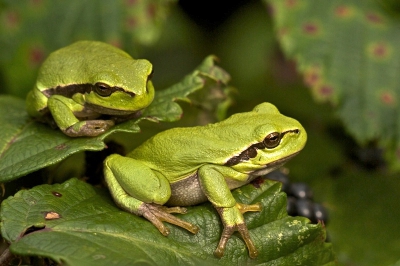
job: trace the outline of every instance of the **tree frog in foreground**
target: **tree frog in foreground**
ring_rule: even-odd
[[[125,157],[116,154],[108,156],[104,162],[104,169],[106,182],[117,205],[130,212],[144,217],[154,224],[163,235],[168,235],[169,231],[163,222],[174,224],[194,233],[198,232],[198,227],[174,216],[169,213],[185,213],[186,209],[181,207],[199,204],[207,200],[211,202],[218,212],[224,227],[219,243],[214,254],[218,257],[222,257],[228,240],[235,230],[239,232],[246,244],[251,258],[255,258],[259,254],[251,239],[242,214],[251,211],[261,211],[261,204],[246,205],[235,201],[230,190],[243,186],[257,177],[265,174],[281,166],[300,151],[304,147],[307,137],[306,132],[299,122],[281,114],[275,106],[269,103],[261,103],[249,112],[235,114],[223,121],[213,124],[189,128],[173,128],[160,133],[149,139]],[[176,207],[166,207],[161,205],[174,206]]]
[[[80,41],[51,53],[41,66],[34,89],[27,96],[27,110],[30,115],[40,121],[56,124],[62,132],[71,137],[88,136],[96,136],[103,133],[114,124],[140,115],[140,110],[148,106],[154,98],[154,87],[150,80],[152,72],[152,65],[149,61],[142,59],[134,59],[123,51],[111,45],[95,41]]]

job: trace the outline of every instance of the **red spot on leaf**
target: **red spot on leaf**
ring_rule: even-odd
[[[44,52],[41,48],[35,47],[34,47],[30,50],[29,55],[29,61],[32,65],[36,66],[40,64],[44,59]]]
[[[20,22],[20,18],[17,12],[11,11],[10,11],[5,14],[5,22],[7,27],[9,28],[13,28],[17,27]]]
[[[137,2],[137,0],[126,0],[126,4],[129,6],[135,5]]]
[[[114,46],[120,48],[122,48],[122,44],[120,40],[116,39],[114,39],[107,42]]]
[[[381,93],[380,98],[382,102],[383,103],[387,105],[393,105],[395,103],[395,99],[394,95],[390,92],[386,91],[386,92]]]
[[[304,81],[307,86],[312,87],[318,84],[320,81],[321,80],[320,69],[316,67],[314,67],[309,70],[305,72]]]
[[[383,19],[379,14],[371,12],[370,12],[366,14],[365,17],[368,22],[375,24],[381,24],[383,23]]]
[[[32,5],[35,6],[41,5],[43,2],[42,0],[31,0]]]
[[[352,13],[350,8],[346,6],[342,5],[343,6],[338,6],[335,10],[335,12],[334,10],[336,16],[342,18],[349,17],[351,14]]]
[[[134,28],[137,24],[137,20],[133,17],[128,17],[126,21],[126,24],[128,28]]]
[[[370,44],[369,51],[373,58],[382,59],[387,58],[390,52],[390,46],[385,43],[381,42],[379,43]]]
[[[291,8],[295,7],[298,3],[298,0],[286,0],[285,3],[286,7]]]
[[[147,8],[147,13],[150,18],[154,18],[156,15],[157,6],[154,4],[149,4]]]
[[[308,35],[314,35],[318,34],[320,30],[319,26],[315,23],[308,22],[308,23],[303,24],[303,32],[307,34]]]
[[[322,85],[318,88],[318,92],[321,96],[326,97],[331,96],[333,94],[334,88],[332,86],[328,85]]]

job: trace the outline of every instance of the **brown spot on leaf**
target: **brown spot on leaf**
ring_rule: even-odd
[[[334,91],[334,88],[333,87],[329,85],[324,84],[322,85],[318,88],[318,93],[325,98],[326,97],[328,97],[332,95]]]
[[[29,60],[30,64],[36,66],[40,64],[44,59],[44,53],[43,49],[36,47],[34,47],[30,50],[29,55]]]
[[[156,4],[150,3],[147,8],[147,13],[150,18],[154,18],[156,16],[157,6]]]
[[[305,34],[310,35],[317,35],[320,31],[320,26],[316,23],[312,22],[308,22],[304,24],[303,25],[302,29]]]
[[[121,48],[122,48],[122,45],[121,40],[117,39],[112,39],[108,41],[107,42],[116,47]]]
[[[48,220],[58,219],[61,218],[61,215],[55,212],[49,212],[45,213],[45,219]]]
[[[58,192],[54,191],[53,190],[52,194],[57,197],[62,197],[62,194]]]
[[[395,98],[392,92],[388,91],[384,91],[386,92],[382,92],[380,95],[381,102],[385,104],[385,105],[389,105],[391,106],[395,104]]]
[[[372,12],[367,12],[369,13],[366,13],[365,17],[367,21],[373,24],[383,24],[384,21],[383,20],[382,16],[380,14]]]
[[[285,6],[289,8],[293,8],[298,4],[298,0],[285,0]]]
[[[58,145],[54,148],[57,150],[62,150],[66,148],[68,146],[65,144],[62,144]]]
[[[38,6],[42,4],[43,2],[43,0],[32,0],[30,1],[33,6]]]
[[[17,12],[13,11],[8,11],[5,15],[5,19],[6,27],[9,28],[15,28],[19,25],[20,21],[20,17]]]
[[[374,43],[369,45],[368,50],[369,55],[376,59],[387,59],[391,51],[391,47],[387,44],[383,42],[377,42],[379,43]]]
[[[335,15],[336,16],[340,18],[347,18],[351,16],[354,12],[353,12],[352,8],[349,7],[344,5],[340,5],[342,6],[338,6],[334,11]]]
[[[128,17],[126,20],[126,26],[131,29],[132,28],[134,28],[137,24],[137,20],[133,17]]]
[[[311,67],[310,69],[305,71],[304,77],[304,81],[307,86],[312,87],[320,83],[321,78],[320,69],[319,67]]]
[[[135,5],[137,2],[137,0],[126,0],[126,4],[129,6]]]

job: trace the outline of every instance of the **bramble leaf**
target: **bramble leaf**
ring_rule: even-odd
[[[169,237],[164,237],[151,223],[144,219],[118,209],[113,202],[106,191],[94,188],[90,185],[76,179],[71,179],[62,184],[48,185],[41,185],[29,190],[23,190],[3,201],[0,212],[2,236],[11,243],[10,248],[12,254],[49,257],[58,263],[64,263],[70,265],[109,265],[113,263],[120,265],[143,263],[150,265],[257,265],[264,263],[263,265],[336,265],[331,244],[325,243],[325,230],[321,224],[310,224],[305,217],[289,217],[286,213],[286,195],[280,191],[281,184],[270,180],[259,178],[254,182],[235,190],[233,194],[237,201],[247,204],[261,202],[263,206],[262,212],[245,214],[245,218],[252,238],[259,252],[257,259],[249,259],[247,248],[239,235],[233,235],[229,241],[224,255],[220,260],[212,256],[222,232],[218,214],[210,203],[188,208],[188,213],[179,217],[200,227],[200,231],[195,235],[175,226],[167,224],[171,231]]]
[[[315,0],[295,1],[264,0],[270,4],[279,41],[287,57],[296,61],[299,70],[303,73],[305,82],[310,87],[315,99],[322,102],[329,101],[336,106],[338,114],[348,131],[362,144],[378,140],[379,144],[387,149],[392,165],[395,169],[400,169],[400,137],[398,133],[400,129],[400,116],[399,101],[400,89],[398,75],[400,60],[400,54],[397,48],[398,38],[400,31],[400,22],[395,13],[399,11],[390,7],[394,5],[393,1],[377,1],[373,0],[363,1],[319,1]]]

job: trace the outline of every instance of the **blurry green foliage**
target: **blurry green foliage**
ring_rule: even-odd
[[[24,1],[0,0],[0,21],[0,66],[3,81],[0,92],[11,94],[23,98],[34,82],[38,67],[50,52],[67,45],[78,40],[101,40],[120,47],[135,56],[141,47],[153,44],[159,37],[170,6],[176,0],[148,0],[144,1],[128,0],[118,0],[114,1],[100,0],[89,1],[73,0],[68,1],[58,0],[28,0]]]
[[[308,0],[304,1],[292,0],[265,0],[269,3],[279,41],[286,56],[296,61],[299,71],[303,73],[305,83],[309,86],[314,97],[318,101],[328,101],[335,106],[338,115],[351,135],[363,145],[373,140],[386,148],[389,161],[394,169],[400,170],[400,110],[399,106],[400,82],[398,75],[400,68],[400,54],[397,48],[400,34],[400,20],[386,9],[384,4],[395,5],[393,1],[378,1],[374,0],[362,1],[326,1]]]

